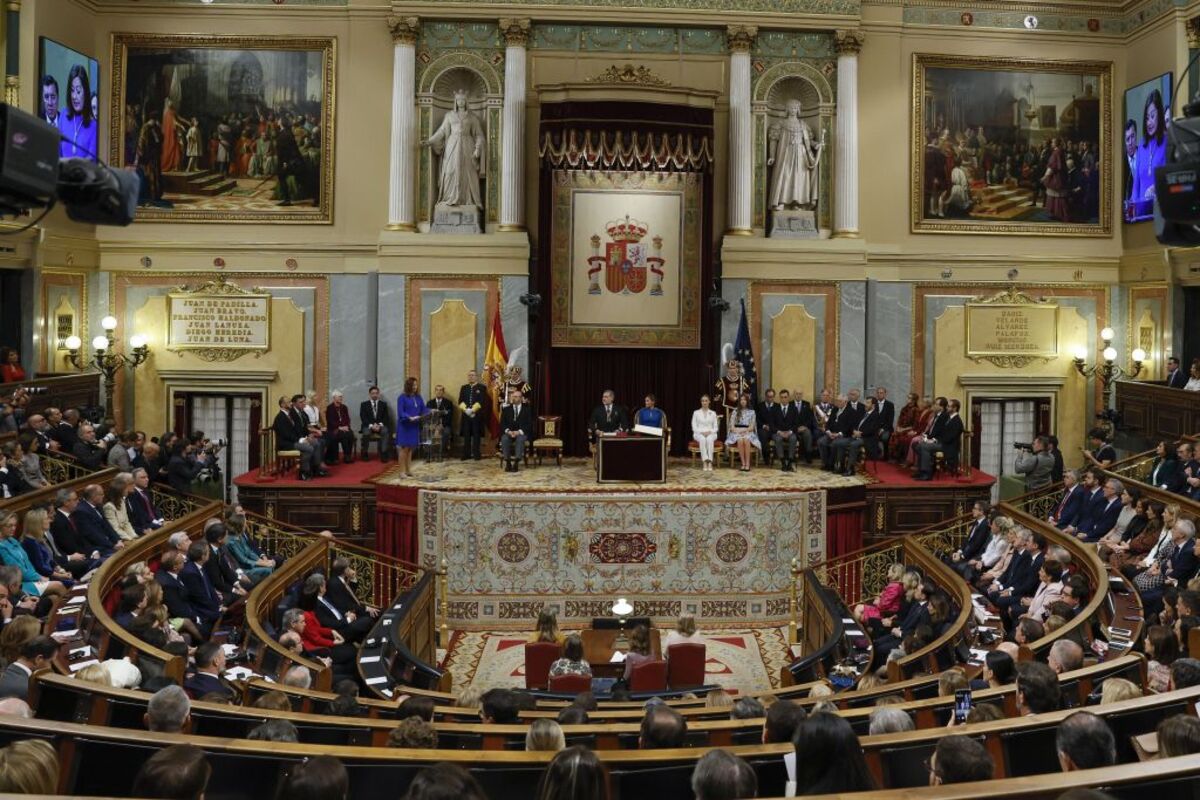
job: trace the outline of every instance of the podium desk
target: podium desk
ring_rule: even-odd
[[[618,483],[625,482],[648,483],[664,483],[666,479],[666,440],[664,436],[598,436],[596,443],[597,450],[596,465],[598,483]]]

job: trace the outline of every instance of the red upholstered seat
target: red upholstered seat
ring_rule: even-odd
[[[547,685],[549,669],[553,662],[561,657],[562,650],[561,646],[553,642],[525,643],[525,684],[527,689],[545,689]]]
[[[549,691],[556,692],[577,694],[591,689],[591,680],[588,676],[576,674],[561,675],[554,676],[549,679]]]
[[[668,663],[667,683],[673,689],[691,688],[703,685],[705,676],[706,646],[702,643],[680,643],[669,646],[667,653]]]
[[[647,661],[637,665],[632,670],[630,675],[629,688],[630,692],[655,691],[664,691],[667,687],[667,673],[668,667],[666,661],[659,660],[657,661]]]

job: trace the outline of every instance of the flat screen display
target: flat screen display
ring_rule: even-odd
[[[37,116],[59,129],[61,134],[60,157],[83,157],[98,160],[99,102],[99,65],[97,60],[46,37],[41,37],[39,43],[39,79],[37,91]]]
[[[1167,146],[1167,134],[1171,118],[1171,95],[1173,75],[1169,72],[1130,88],[1124,92],[1123,119],[1121,137],[1123,160],[1123,221],[1128,223],[1152,220],[1155,188],[1154,176],[1156,167],[1166,164]]]

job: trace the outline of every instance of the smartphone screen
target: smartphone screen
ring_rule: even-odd
[[[972,693],[970,689],[962,689],[955,692],[955,704],[954,708],[955,720],[958,723],[964,723],[972,707]]]

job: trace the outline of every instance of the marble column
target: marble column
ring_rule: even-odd
[[[20,57],[20,22],[21,0],[8,0],[5,5],[6,46],[5,51],[6,69],[4,102],[13,107],[20,107],[19,87]],[[60,97],[60,108],[64,107],[69,98],[69,88],[64,87]],[[37,89],[40,93],[40,84]]]
[[[419,31],[420,22],[418,17],[388,17],[388,23],[394,44],[392,116],[390,155],[388,230],[416,231],[414,199],[416,124],[415,85],[415,46]]]
[[[731,25],[727,27],[727,39],[730,55],[729,119],[730,127],[728,154],[729,162],[728,212],[729,218],[728,235],[752,235],[752,213],[753,159],[751,91],[751,49],[757,34],[756,26]]]
[[[853,238],[858,237],[859,204],[857,90],[857,61],[864,37],[863,32],[838,30],[835,35],[835,44],[838,55],[837,70],[837,111],[834,161],[835,165],[834,186],[834,236]]]
[[[526,78],[527,49],[531,20],[502,18],[500,22],[500,30],[506,42],[504,91],[503,100],[501,140],[501,179],[499,231],[524,231],[525,194],[524,190],[525,176],[524,154],[525,148]]]

